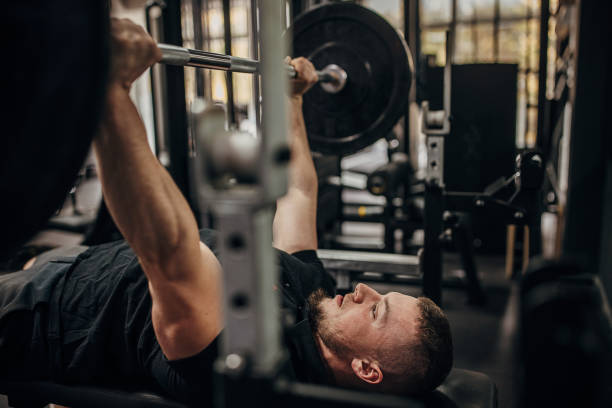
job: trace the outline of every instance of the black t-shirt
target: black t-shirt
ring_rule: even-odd
[[[54,261],[0,279],[0,357],[12,355],[12,367],[19,367],[19,373],[12,371],[11,377],[30,378],[47,378],[66,383],[108,385],[154,388],[184,402],[197,401],[201,404],[210,399],[212,384],[212,364],[217,356],[217,338],[211,345],[195,356],[170,362],[165,358],[155,337],[151,320],[151,300],[148,290],[148,282],[134,253],[123,240],[89,248],[75,259]],[[285,342],[290,353],[292,370],[298,380],[312,382],[327,382],[328,375],[314,342],[308,321],[306,299],[311,292],[321,287],[331,296],[334,292],[334,280],[325,271],[315,251],[304,251],[290,255],[282,251],[277,251],[281,274],[280,288],[283,309],[294,316],[296,324],[285,331]],[[215,233],[209,230],[202,230],[200,240],[215,250]],[[6,339],[22,338],[20,353],[14,353],[16,345]],[[11,327],[11,332],[2,331],[2,327]]]

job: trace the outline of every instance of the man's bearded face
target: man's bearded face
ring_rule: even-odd
[[[324,345],[338,356],[350,358],[357,356],[376,356],[381,349],[393,350],[400,344],[405,344],[415,336],[416,329],[415,325],[418,314],[417,299],[413,297],[393,292],[383,295],[366,285],[361,283],[356,286],[354,291],[343,296],[339,295],[333,298],[327,297],[322,289],[317,290],[309,296],[309,316],[312,328],[314,334],[319,336]]]
[[[325,313],[324,302],[334,301],[329,297],[328,297],[323,289],[319,288],[309,296],[308,300],[309,310],[309,320],[314,334],[319,336],[324,344],[335,353],[339,355],[346,355],[351,350],[342,341],[341,336],[336,332],[332,326],[332,319]]]

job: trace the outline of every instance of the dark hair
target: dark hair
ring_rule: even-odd
[[[404,395],[422,395],[432,391],[443,382],[452,367],[453,357],[453,351],[450,327],[447,318],[441,309],[429,299],[424,297],[418,297],[417,302],[419,313],[415,323],[416,329],[416,336],[411,338],[401,345],[396,345],[393,350],[385,350],[381,356],[385,376],[379,390]]]
[[[416,392],[421,394],[432,391],[443,382],[451,370],[453,362],[453,349],[451,332],[449,323],[443,311],[432,301],[425,297],[418,297],[417,302],[420,313],[418,318],[417,335],[417,343],[416,348],[421,354],[423,358],[417,360],[424,364],[421,368],[422,376],[421,380],[417,382]]]

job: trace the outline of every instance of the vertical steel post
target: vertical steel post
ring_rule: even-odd
[[[228,188],[216,189],[214,181],[207,180],[204,196],[210,205],[218,231],[219,253],[224,270],[225,314],[225,324],[220,371],[228,377],[240,376],[247,379],[260,379],[271,378],[275,375],[282,357],[281,344],[280,301],[274,287],[278,280],[276,253],[272,247],[272,226],[275,200],[286,192],[287,184],[286,166],[288,161],[287,122],[285,111],[286,81],[278,79],[287,77],[282,59],[285,54],[281,31],[279,9],[276,2],[264,2],[260,5],[261,33],[261,53],[262,92],[266,105],[263,114],[261,143],[257,147],[259,160],[253,170],[257,175],[256,182],[247,182]],[[214,145],[216,141],[232,136],[223,127],[223,113],[212,105],[199,112],[198,137],[200,149],[205,149],[200,157],[206,157],[206,149]],[[238,401],[245,397],[226,393],[226,399]]]
[[[166,66],[162,64],[154,64],[151,68],[151,84],[153,95],[153,102],[155,127],[155,147],[156,155],[162,165],[166,168],[170,166],[170,157],[167,138],[169,133],[168,124],[167,96],[166,75]],[[153,2],[146,8],[147,24],[148,31],[154,40],[159,43],[164,41],[163,31],[162,6],[161,2]]]
[[[548,55],[548,24],[550,16],[549,4],[549,0],[540,0],[540,32],[539,41],[540,47],[539,51],[538,80],[538,124],[536,142],[536,146],[543,151],[548,147],[549,139],[549,132],[550,110],[549,106],[546,102]]]
[[[258,0],[250,0],[250,22],[251,44],[251,58],[255,60],[259,60],[260,49],[259,36]],[[261,128],[261,86],[259,74],[254,74],[253,79],[253,102],[256,128],[259,132]]]
[[[442,250],[440,240],[443,228],[443,213],[445,208],[444,199],[444,142],[450,131],[452,72],[452,61],[454,46],[454,29],[447,31],[446,40],[446,60],[444,70],[443,105],[443,112],[435,112],[440,129],[430,129],[429,124],[429,117],[428,104],[423,102],[423,120],[426,126],[428,163],[424,199],[425,203],[424,220],[425,237],[424,242],[423,275],[423,293],[439,305],[442,301]],[[453,17],[456,13],[456,1],[453,1]]]
[[[493,29],[493,58],[495,63],[499,63],[499,36],[500,14],[500,0],[495,0],[494,8]]]
[[[191,0],[192,10],[192,17],[194,33],[194,44],[195,48],[200,50],[204,49],[203,33],[202,18],[202,0]],[[199,98],[204,96],[204,71],[200,70],[196,70],[195,77],[196,75],[196,94]]]
[[[232,128],[237,126],[235,114],[234,96],[233,91],[234,90],[233,83],[233,73],[228,70],[225,74],[226,81],[227,103],[227,115],[228,127]],[[231,18],[230,7],[231,0],[222,0],[223,14],[225,55],[233,55],[232,50]]]

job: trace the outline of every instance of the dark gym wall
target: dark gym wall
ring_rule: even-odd
[[[484,190],[486,186],[500,177],[507,177],[512,174],[514,167],[516,128],[517,64],[467,64],[452,66],[451,132],[445,141],[444,178],[447,190],[476,192]],[[426,72],[425,99],[429,100],[431,110],[442,109],[443,67],[429,67]]]

